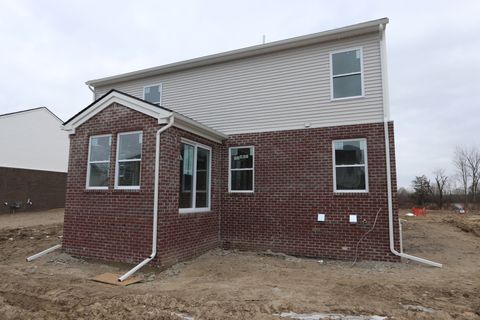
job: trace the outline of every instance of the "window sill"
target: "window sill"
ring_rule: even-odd
[[[105,189],[84,189],[84,192],[87,193],[107,193],[111,194],[116,193],[123,193],[136,194],[140,193],[141,189],[114,189],[109,188]]]
[[[257,192],[229,192],[228,191],[227,196],[232,197],[255,197],[256,193]]]
[[[197,209],[179,209],[179,214],[182,215],[187,215],[201,213],[212,213],[211,208],[201,208]]]
[[[246,191],[233,191],[231,190],[227,193],[232,194],[253,194],[256,192],[252,190],[253,191],[244,190]]]
[[[369,195],[369,191],[334,191],[334,196],[345,196],[362,197],[367,196]]]
[[[362,95],[358,96],[347,97],[337,98],[331,98],[330,101],[333,102],[349,100],[361,99],[365,98],[365,95]]]
[[[87,188],[83,190],[85,191],[83,192],[90,193],[105,193],[109,192],[109,189],[107,188]]]
[[[116,188],[111,190],[114,192],[117,193],[138,193],[142,190],[139,188]]]

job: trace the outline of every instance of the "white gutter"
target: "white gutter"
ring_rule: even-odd
[[[174,123],[174,116],[173,113],[170,117],[168,124],[159,129],[156,134],[156,149],[155,162],[154,197],[153,217],[152,238],[152,251],[150,256],[126,273],[117,279],[121,282],[125,280],[135,273],[137,271],[154,259],[157,253],[157,235],[158,213],[158,203],[159,183],[160,151],[160,137],[161,133],[171,127]]]
[[[388,215],[389,221],[389,235],[390,249],[392,253],[400,257],[436,267],[442,267],[442,264],[425,259],[399,252],[395,249],[394,232],[393,210],[392,199],[391,170],[388,123],[390,117],[389,112],[388,80],[386,56],[385,29],[385,24],[379,24],[380,38],[380,50],[381,58],[382,78],[383,94],[384,116],[384,127],[386,160],[387,182]]]

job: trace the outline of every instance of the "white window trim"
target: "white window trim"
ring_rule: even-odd
[[[335,193],[369,193],[368,165],[368,154],[367,149],[368,147],[366,138],[355,138],[351,139],[340,139],[332,141],[332,150],[333,158],[332,156],[333,162],[332,161],[333,168],[333,189]],[[364,156],[364,164],[342,165],[336,165],[335,152],[335,142],[351,142],[353,141],[363,141],[365,145]],[[365,189],[355,190],[337,190],[336,179],[336,167],[365,167]]]
[[[162,83],[156,83],[154,84],[150,84],[145,86],[144,85],[142,91],[143,89],[142,96],[144,101],[145,99],[145,88],[149,87],[158,86],[159,86],[160,97],[160,101],[156,102],[151,102],[147,101],[147,102],[155,104],[157,104],[161,105],[163,92]]]
[[[228,168],[228,192],[231,193],[254,193],[255,191],[255,150],[254,146],[232,146],[234,147],[229,147],[228,158],[229,167]],[[240,148],[250,148],[253,159],[252,160],[252,168],[232,169],[231,166],[231,153],[232,149],[238,149]],[[232,190],[231,185],[231,176],[232,170],[237,171],[241,171],[252,170],[252,190]]]
[[[337,101],[361,98],[365,97],[364,78],[364,74],[363,51],[363,47],[358,47],[354,48],[350,48],[332,51],[329,53],[330,61],[330,97],[331,101]],[[338,98],[334,98],[334,94],[333,81],[334,77],[333,72],[333,62],[332,58],[334,54],[344,52],[353,51],[358,49],[360,52],[360,63],[361,85],[361,95],[345,97]],[[335,75],[335,77],[351,75],[357,74],[360,72],[349,73],[345,74]]]
[[[208,150],[210,153],[208,177],[208,207],[197,208],[191,207],[193,208],[179,208],[179,213],[182,214],[192,213],[207,212],[211,211],[211,185],[212,165],[213,159],[212,152],[212,148],[210,147],[194,141],[182,138],[181,139],[181,143],[187,144],[194,147],[194,163],[193,167],[192,188],[192,206],[196,204],[196,191],[197,169],[197,153],[198,147]]]
[[[117,134],[116,148],[115,171],[115,189],[122,190],[138,190],[140,189],[141,181],[141,167],[142,163],[143,141],[143,131],[133,131],[129,132],[122,132]],[[142,141],[141,146],[140,155],[140,159],[119,160],[120,136],[124,135],[133,134],[137,134],[135,133],[140,133]],[[119,179],[119,162],[140,162],[139,182],[139,186],[120,186],[118,185]]]
[[[86,188],[88,190],[108,190],[109,186],[90,186],[90,164],[93,163],[108,163],[109,165],[109,169],[108,176],[110,171],[111,149],[111,145],[112,135],[110,134],[104,134],[102,135],[98,135],[90,136],[89,139],[88,150],[87,167]],[[108,160],[98,161],[90,161],[91,149],[91,143],[93,138],[99,138],[101,137],[109,137],[109,156]]]

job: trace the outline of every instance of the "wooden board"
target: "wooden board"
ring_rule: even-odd
[[[138,277],[133,277],[133,276],[121,282],[117,279],[122,275],[109,273],[105,273],[92,278],[91,280],[98,282],[114,285],[121,286],[127,286],[136,283],[140,282],[142,279]]]

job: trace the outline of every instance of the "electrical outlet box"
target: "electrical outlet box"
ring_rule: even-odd
[[[320,222],[325,222],[325,214],[322,213],[318,213],[317,216],[317,221]]]
[[[356,214],[353,214],[349,215],[349,222],[352,224],[356,224],[357,222],[357,216]]]

